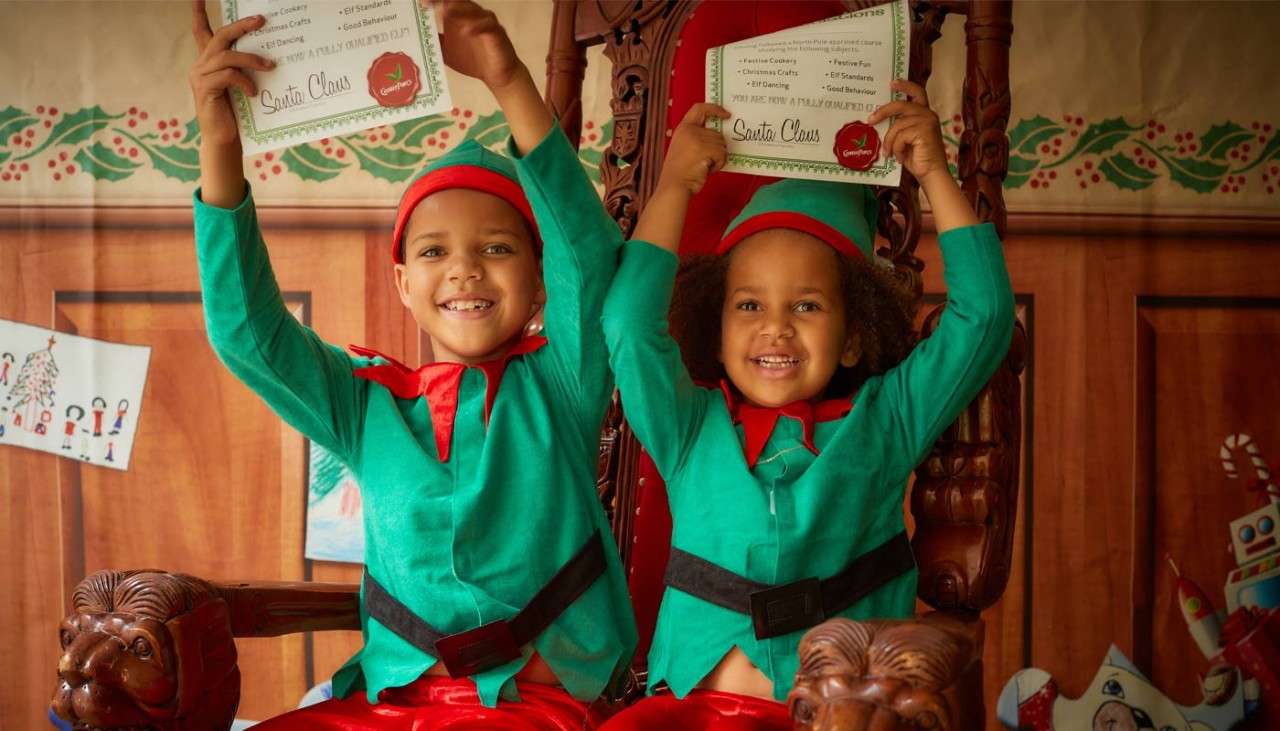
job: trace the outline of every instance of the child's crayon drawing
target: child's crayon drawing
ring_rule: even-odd
[[[318,445],[311,442],[309,491],[307,509],[307,524],[304,555],[308,559],[363,563],[364,557],[363,513],[360,491],[353,475],[337,457]]]
[[[14,446],[34,449],[117,469],[127,469],[138,422],[136,404],[141,402],[150,356],[150,347],[120,344],[67,334],[12,321],[0,320],[0,446]],[[110,433],[106,433],[104,416],[113,400],[117,405]]]

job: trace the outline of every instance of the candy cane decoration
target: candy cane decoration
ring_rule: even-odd
[[[1239,476],[1233,454],[1236,450],[1242,450],[1249,457],[1257,477],[1257,482],[1270,498],[1272,503],[1280,504],[1280,490],[1271,479],[1271,473],[1266,463],[1262,458],[1258,446],[1248,434],[1232,434],[1227,436],[1220,448],[1220,457],[1224,471],[1229,479],[1235,479]]]

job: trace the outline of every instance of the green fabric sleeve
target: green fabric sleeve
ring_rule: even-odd
[[[882,413],[890,442],[900,446],[892,456],[889,466],[903,481],[928,452],[936,440],[984,386],[1007,353],[1011,339],[1015,315],[1012,291],[999,239],[990,223],[950,230],[939,236],[947,288],[947,303],[934,332],[918,344],[904,361],[867,385],[865,392],[875,400],[871,407]],[[854,440],[837,435],[832,442],[845,445]]]
[[[197,255],[208,338],[216,354],[232,373],[260,396],[275,412],[304,435],[349,462],[354,449],[363,404],[364,384],[352,374],[352,359],[341,350],[322,341],[313,331],[299,323],[287,310],[272,271],[250,192],[234,210],[204,204],[198,190],[194,197],[194,218]]]
[[[544,318],[549,348],[561,365],[568,396],[584,417],[583,425],[593,440],[613,389],[600,322],[603,302],[615,272],[622,235],[617,223],[609,216],[563,131],[557,123],[537,146],[522,158],[513,141],[508,140],[508,154],[514,159],[520,182],[534,213],[543,246],[543,273],[547,296]]]
[[[674,254],[644,241],[629,241],[624,245],[620,264],[605,302],[603,324],[609,351],[609,361],[615,375],[626,418],[662,475],[668,479],[679,468],[705,411],[705,401],[696,397],[700,389],[693,383],[683,363],[677,343],[670,335],[667,318],[678,260]]]

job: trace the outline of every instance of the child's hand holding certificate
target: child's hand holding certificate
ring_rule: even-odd
[[[451,107],[433,13],[415,0],[223,0],[222,15],[227,24],[252,15],[265,16],[265,25],[235,42],[236,51],[264,56],[276,62],[273,69],[254,71],[256,94],[249,96],[239,89],[231,90],[245,155],[432,114]]]
[[[898,97],[890,88],[890,81],[907,77],[910,26],[907,0],[896,0],[891,3],[708,50],[707,54],[706,101],[726,107],[734,116],[727,120],[712,120],[712,126],[723,131],[728,145],[728,160],[724,170],[784,177],[818,179],[897,186],[901,167],[892,156],[883,156],[882,142],[893,120],[886,119],[875,125],[865,123],[871,112]]]

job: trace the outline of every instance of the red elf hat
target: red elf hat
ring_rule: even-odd
[[[520,185],[514,164],[507,157],[491,151],[473,140],[467,140],[449,153],[431,162],[414,179],[404,193],[399,205],[392,237],[391,259],[398,264],[403,263],[402,240],[409,218],[418,204],[431,194],[447,189],[462,188],[492,194],[512,205],[524,219],[533,233],[536,252],[541,255],[541,243],[531,206]]]
[[[873,244],[878,211],[878,203],[870,186],[855,184],[799,179],[785,179],[758,189],[739,215],[730,222],[714,252],[722,255],[753,233],[773,228],[795,229],[814,236],[847,256],[873,261]]]

